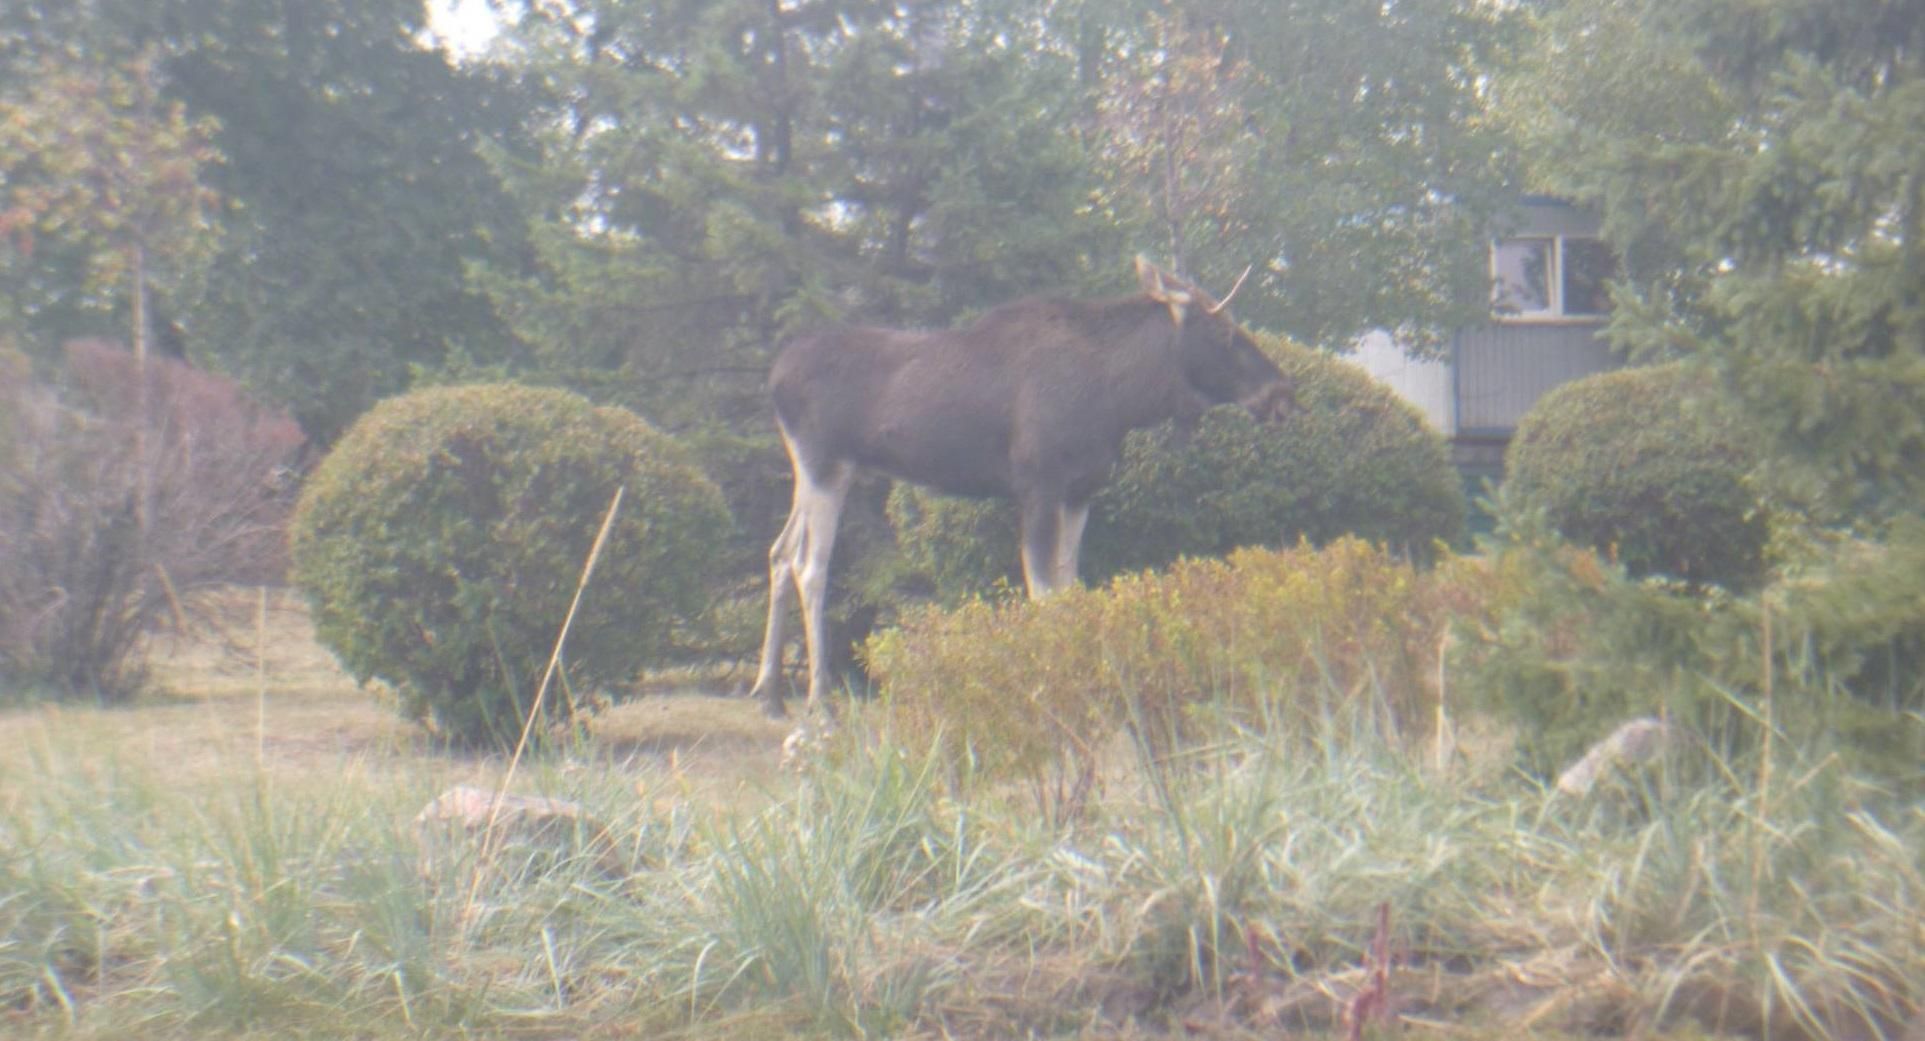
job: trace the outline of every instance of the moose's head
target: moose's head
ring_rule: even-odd
[[[1186,380],[1202,396],[1213,404],[1237,402],[1264,421],[1281,417],[1294,407],[1294,384],[1231,317],[1227,306],[1250,273],[1249,269],[1220,301],[1204,290],[1162,270],[1140,255],[1135,262],[1143,294],[1167,307],[1176,332],[1175,344]]]

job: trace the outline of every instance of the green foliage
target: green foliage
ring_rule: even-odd
[[[788,334],[843,318],[936,325],[1040,286],[1064,287],[1121,281],[1127,252],[1113,220],[1091,209],[1098,186],[1081,136],[1062,132],[1061,116],[1078,106],[1071,56],[1046,45],[1043,26],[1026,3],[876,5],[856,0],[831,0],[798,17],[755,0],[702,3],[573,1],[529,10],[510,32],[526,54],[525,75],[546,85],[552,105],[536,158],[496,157],[521,206],[534,217],[533,268],[492,264],[480,282],[546,371],[579,381],[616,369],[630,377],[610,392],[674,430],[720,419],[739,431],[768,431],[764,382],[771,351]]]
[[[1508,506],[1543,511],[1553,527],[1573,542],[1597,548],[1621,561],[1633,576],[1665,575],[1695,583],[1714,583],[1734,589],[1751,589],[1765,577],[1769,515],[1746,480],[1759,461],[1755,431],[1744,423],[1715,378],[1696,368],[1675,364],[1600,374],[1563,385],[1544,396],[1521,421],[1506,456]]]
[[[1227,286],[1248,263],[1258,265],[1238,302],[1238,314],[1253,324],[1328,349],[1373,328],[1396,329],[1404,341],[1438,347],[1451,329],[1488,317],[1487,253],[1490,219],[1518,191],[1511,150],[1485,112],[1484,78],[1524,48],[1511,7],[1463,0],[1385,6],[1334,0],[1199,0],[1181,5],[1097,2],[1050,5],[1051,27],[1078,44],[1099,91],[1099,159],[1116,215],[1146,228],[1131,244],[1168,255],[1208,286]]]
[[[569,639],[563,672],[543,706],[548,719],[572,719],[595,706],[598,687],[621,682],[674,646],[677,629],[699,621],[709,566],[729,519],[719,493],[672,441],[632,415],[564,392],[504,384],[432,389],[385,401],[357,423],[310,478],[295,517],[292,542],[296,580],[313,606],[319,637],[359,679],[379,678],[397,687],[403,711],[456,741],[512,743],[519,733],[603,516],[618,486],[626,495]]]
[[[1925,567],[1925,540],[1915,531],[1892,546],[1849,542],[1817,548],[1796,572],[1748,597],[1657,578],[1638,580],[1591,551],[1565,545],[1530,516],[1510,510],[1481,567],[1482,611],[1460,616],[1453,682],[1471,698],[1522,727],[1520,752],[1530,768],[1548,774],[1563,768],[1614,727],[1635,716],[1664,716],[1725,759],[1753,754],[1768,730],[1820,745],[1858,769],[1914,789],[1923,779],[1917,768],[1925,748],[1925,684],[1918,679],[1925,660],[1925,602],[1917,594]]]
[[[167,36],[177,50],[171,64],[174,94],[221,124],[216,143],[227,159],[208,178],[232,203],[224,216],[226,243],[214,260],[206,306],[194,314],[194,348],[288,406],[314,440],[326,446],[373,402],[412,386],[415,374],[465,362],[498,363],[515,357],[514,341],[483,295],[467,283],[469,263],[510,263],[525,247],[524,221],[480,153],[483,140],[498,149],[517,149],[526,100],[483,67],[454,67],[445,55],[419,45],[425,14],[422,3],[309,0],[289,9],[242,0],[182,0],[185,10]],[[137,4],[130,31],[140,31],[149,5]]]
[[[1437,574],[1422,572],[1355,538],[1342,538],[1322,549],[1242,550],[1225,560],[1184,560],[1167,572],[1123,576],[1103,590],[1072,589],[1039,601],[968,602],[949,614],[926,608],[870,640],[869,669],[880,685],[895,733],[913,745],[941,738],[954,763],[969,763],[979,776],[1025,778],[1044,792],[1078,797],[1078,775],[1093,769],[1107,740],[1125,726],[1156,743],[1189,726],[1194,710],[1205,705],[1245,724],[1290,729],[1336,713],[1355,713],[1393,734],[1419,733],[1429,724],[1438,641],[1446,621],[1447,587]]]
[[[1354,367],[1323,353],[1275,340],[1268,349],[1296,385],[1297,410],[1282,420],[1263,424],[1235,405],[1213,408],[1187,433],[1170,424],[1129,435],[1115,479],[1094,498],[1082,556],[1083,578],[1094,586],[1125,572],[1163,566],[1183,556],[1220,556],[1242,546],[1290,546],[1304,538],[1317,545],[1348,534],[1386,544],[1420,559],[1429,559],[1438,543],[1460,543],[1466,535],[1463,489],[1442,441],[1409,405]],[[1006,580],[1020,589],[1014,509],[1008,505],[958,500],[903,486],[892,494],[889,507],[900,552],[887,577],[909,593],[931,593],[949,604]]]
[[[1543,3],[1541,61],[1502,94],[1524,112],[1526,151],[1541,184],[1601,209],[1605,234],[1630,260],[1608,331],[1615,342],[1644,353],[1687,356],[1711,366],[1732,388],[1759,430],[1773,484],[1823,508],[1829,520],[1877,525],[1925,505],[1925,312],[1917,305],[1921,271],[1925,273],[1925,211],[1916,174],[1925,160],[1925,21],[1911,5],[1767,0],[1612,0]]]
[[[128,267],[129,230],[148,239],[156,338],[245,378],[253,388],[290,409],[311,437],[325,445],[374,400],[408,387],[417,368],[433,371],[458,360],[501,361],[512,355],[511,339],[482,296],[466,285],[466,263],[486,259],[510,265],[525,241],[521,218],[478,153],[482,138],[512,150],[526,105],[498,76],[480,67],[457,67],[421,43],[426,8],[416,1],[309,0],[291,7],[249,0],[77,0],[0,15],[0,108],[28,114],[26,122],[0,118],[0,138],[24,128],[33,141],[0,151],[14,199],[0,197],[0,214],[20,208],[18,195],[51,181],[74,204],[98,199],[58,226],[44,219],[32,247],[16,250],[0,273],[0,321],[15,320],[24,338],[53,347],[68,337],[114,335],[130,325],[126,295],[91,285]],[[0,234],[24,230],[0,215]]]
[[[148,46],[120,61],[84,62],[69,54],[39,55],[16,91],[0,90],[0,321],[44,334],[79,330],[60,327],[90,310],[138,317],[134,337],[144,347],[153,322],[146,309],[155,295],[181,303],[196,299],[218,236],[212,215],[218,197],[202,183],[205,172],[221,158],[211,143],[217,124],[204,116],[191,116],[179,101],[161,97],[158,49]]]
[[[454,1039],[478,1036],[867,1037],[1128,1037],[1200,1013],[1230,1036],[1341,1033],[1339,1002],[1364,974],[1378,907],[1387,905],[1397,957],[1426,967],[1425,983],[1397,990],[1402,1013],[1484,1040],[1516,1036],[1521,1007],[1544,1038],[1614,1036],[1636,1021],[1651,1038],[1896,1036],[1925,1009],[1925,950],[1915,940],[1925,905],[1925,820],[1912,797],[1857,784],[1816,735],[1787,732],[1771,760],[1721,760],[1705,779],[1651,785],[1643,812],[1632,818],[1499,771],[1481,781],[1416,766],[1398,750],[1327,724],[1296,733],[1227,731],[1162,767],[1162,783],[1145,783],[1145,759],[1116,755],[1084,828],[1044,819],[1000,785],[944,790],[940,760],[865,729],[852,713],[849,752],[741,797],[693,794],[673,766],[614,747],[590,769],[533,769],[530,792],[572,801],[603,826],[592,851],[556,857],[540,872],[441,862],[423,871],[411,816],[444,785],[451,763],[410,741],[373,746],[261,773],[251,747],[203,752],[189,768],[157,751],[148,728],[182,718],[161,706],[139,712],[45,714],[1,735],[0,996],[14,1034],[175,1039],[217,1036]]]
[[[1912,5],[1764,0],[1546,0],[1532,7],[1542,46],[1497,85],[1498,114],[1516,131],[1536,185],[1595,207],[1626,264],[1606,333],[1619,345],[1647,358],[1682,358],[1716,379],[1700,396],[1733,398],[1747,433],[1720,434],[1772,504],[1795,503],[1808,517],[1776,517],[1784,531],[1770,552],[1783,576],[1745,599],[1623,577],[1608,568],[1573,586],[1551,564],[1531,569],[1538,592],[1510,603],[1490,637],[1509,673],[1507,702],[1553,735],[1598,699],[1593,721],[1546,740],[1545,761],[1582,743],[1577,734],[1618,708],[1669,708],[1717,741],[1745,730],[1738,722],[1758,712],[1768,675],[1787,729],[1850,735],[1846,750],[1892,770],[1917,761],[1918,635],[1916,518],[1925,492],[1925,313],[1917,299],[1925,258],[1925,215],[1917,172],[1925,163],[1925,21]],[[1718,503],[1728,520],[1705,527],[1689,559],[1634,560],[1629,547],[1657,535],[1621,535],[1627,564],[1722,581],[1757,582],[1758,523],[1725,478],[1708,473],[1694,495]],[[1883,542],[1835,533],[1782,535],[1809,521]],[[1581,532],[1559,519],[1569,536],[1600,541],[1621,537]],[[1665,411],[1619,422],[1669,424]],[[1761,646],[1769,618],[1774,653]]]
[[[1103,591],[1073,590],[1038,602],[969,600],[950,614],[925,608],[871,641],[868,659],[901,733],[920,741],[942,733],[954,758],[988,777],[1025,777],[1049,806],[1086,796],[1086,772],[1109,737],[1126,726],[1157,742],[1191,725],[1197,705],[1224,706],[1237,719],[1295,727],[1359,699],[1398,733],[1427,727],[1439,677],[1446,677],[1451,698],[1514,727],[1520,761],[1536,773],[1555,774],[1620,724],[1639,716],[1663,716],[1722,758],[1741,758],[1757,751],[1766,717],[1784,733],[1809,736],[1856,769],[1908,788],[1918,784],[1925,718],[1925,601],[1918,598],[1925,535],[1914,533],[1889,545],[1851,541],[1813,546],[1795,572],[1749,597],[1663,579],[1636,580],[1597,553],[1563,543],[1530,514],[1507,505],[1505,526],[1483,557],[1454,558],[1419,572],[1352,538],[1282,553],[1240,550],[1226,562],[1185,560],[1165,574],[1124,575]]]

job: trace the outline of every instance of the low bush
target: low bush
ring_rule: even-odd
[[[1418,559],[1429,559],[1437,543],[1456,544],[1465,539],[1466,507],[1461,484],[1443,442],[1413,409],[1360,370],[1328,355],[1281,341],[1265,345],[1296,385],[1297,410],[1281,421],[1264,424],[1236,405],[1213,408],[1188,432],[1169,424],[1129,435],[1116,478],[1095,497],[1081,561],[1084,581],[1095,586],[1120,573],[1163,566],[1183,556],[1220,556],[1243,546],[1287,547],[1303,539],[1319,545],[1346,534],[1385,544]],[[890,578],[910,593],[930,593],[947,604],[989,589],[1000,579],[1020,588],[1014,508],[1003,504],[943,498],[918,489],[898,487],[888,506],[897,531],[900,564]]]
[[[1752,754],[1768,733],[1823,737],[1852,767],[1914,790],[1925,790],[1918,764],[1925,759],[1925,603],[1915,593],[1925,579],[1925,528],[1900,529],[1889,544],[1840,541],[1819,551],[1802,569],[1748,597],[1668,578],[1633,576],[1623,565],[1559,539],[1536,517],[1504,504],[1506,520],[1479,563],[1482,611],[1460,614],[1450,672],[1461,695],[1518,727],[1523,765],[1546,776],[1564,767],[1619,724],[1638,716],[1662,716],[1724,759]]]
[[[0,669],[21,686],[62,696],[122,701],[139,689],[140,672],[132,655],[141,637],[165,621],[177,622],[201,606],[195,593],[232,582],[278,582],[284,570],[284,525],[293,500],[292,471],[303,437],[289,416],[253,403],[233,381],[169,359],[149,359],[144,376],[130,352],[111,344],[83,340],[69,345],[57,380],[39,384],[29,378],[24,362],[1,363],[0,402]]]
[[[1159,747],[1193,726],[1206,708],[1238,726],[1309,733],[1314,721],[1340,716],[1400,738],[1426,731],[1434,717],[1436,668],[1442,635],[1452,614],[1466,609],[1451,567],[1425,572],[1359,539],[1344,537],[1321,549],[1238,550],[1225,560],[1185,559],[1166,572],[1121,576],[1105,590],[1071,589],[1042,600],[969,601],[950,613],[924,608],[869,642],[868,661],[898,738],[914,747],[941,738],[952,762],[987,778],[1021,778],[1036,786],[1046,804],[1073,812],[1102,746],[1125,726]]]
[[[431,389],[384,401],[354,425],[309,480],[292,525],[295,577],[313,608],[318,636],[359,680],[382,679],[396,688],[403,711],[453,741],[511,743],[520,732],[597,531],[617,487],[627,491],[569,639],[562,672],[543,708],[549,719],[571,718],[596,706],[599,687],[632,679],[635,671],[674,644],[676,631],[704,611],[703,583],[730,520],[720,494],[669,439],[629,412],[596,406],[568,392],[502,384]]]
[[[1925,604],[1914,593],[1925,578],[1925,526],[1881,544],[1840,540],[1791,576],[1750,597],[1670,579],[1639,579],[1591,548],[1570,546],[1543,525],[1513,519],[1474,557],[1451,557],[1422,570],[1353,537],[1287,551],[1241,550],[1224,561],[1186,560],[1161,573],[1123,575],[1104,590],[1073,589],[1042,601],[969,599],[952,611],[921,608],[869,643],[869,664],[904,740],[944,740],[953,762],[991,778],[1022,778],[1049,803],[1075,804],[1103,745],[1125,727],[1158,742],[1225,713],[1236,726],[1309,731],[1333,712],[1403,738],[1430,730],[1438,710],[1493,716],[1513,738],[1520,766],[1553,777],[1621,724],[1638,717],[1662,716],[1697,747],[1734,762],[1752,754],[1770,731],[1824,736],[1853,768],[1913,791],[1925,783],[1917,765],[1925,754]]]
[[[1508,503],[1515,508],[1544,511],[1551,525],[1573,542],[1595,547],[1623,562],[1633,576],[1664,575],[1698,584],[1713,583],[1735,589],[1755,588],[1765,577],[1768,517],[1745,479],[1757,461],[1754,439],[1711,378],[1684,364],[1671,364],[1599,374],[1569,383],[1544,396],[1522,420],[1506,455]]]

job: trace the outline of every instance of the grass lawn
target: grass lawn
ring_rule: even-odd
[[[162,635],[147,652],[153,692],[133,707],[103,710],[50,707],[11,711],[0,717],[0,762],[19,763],[39,754],[73,757],[73,763],[156,769],[177,785],[230,784],[237,773],[258,767],[277,785],[338,784],[345,778],[375,786],[494,782],[504,766],[502,759],[443,753],[374,693],[360,688],[316,642],[297,595],[276,590],[267,595],[264,626],[255,593],[237,594],[219,612],[219,625],[185,637]],[[767,718],[747,700],[677,694],[654,696],[618,706],[595,721],[592,749],[597,766],[641,779],[679,762],[683,774],[717,797],[783,782],[776,766],[787,725]]]
[[[412,817],[435,795],[455,785],[496,786],[504,776],[507,757],[442,750],[373,691],[359,687],[317,643],[297,594],[247,591],[220,603],[216,623],[191,634],[157,636],[146,650],[152,689],[133,706],[104,708],[51,705],[0,710],[0,822],[38,819],[48,842],[153,845],[105,872],[170,874],[171,868],[138,861],[179,853],[226,828],[271,831],[305,815],[360,818],[340,826],[407,856]],[[619,705],[596,719],[593,736],[578,754],[523,762],[513,787],[519,792],[577,797],[592,788],[600,804],[626,799],[635,813],[660,805],[686,817],[755,810],[794,786],[796,778],[778,767],[787,726],[744,699],[671,692]],[[40,980],[54,1000],[27,999],[0,986],[0,1036],[134,1037],[168,1038],[386,1035],[382,1015],[358,1024],[274,1022],[147,1022],[117,1006],[128,992],[151,991],[155,980],[139,973],[116,980],[113,965],[94,965],[71,980]],[[0,942],[0,965],[27,972],[19,935]],[[78,865],[72,887],[85,886],[86,865]],[[418,1034],[400,1022],[393,1036]],[[106,908],[85,909],[96,920]]]
[[[1152,771],[1123,747],[1082,819],[1053,824],[1021,786],[958,787],[934,755],[889,746],[856,712],[845,748],[789,773],[779,766],[786,728],[743,699],[653,694],[599,716],[586,743],[521,764],[513,790],[577,802],[586,818],[571,831],[480,849],[457,834],[452,855],[424,859],[413,815],[448,787],[499,783],[504,759],[442,752],[338,670],[314,643],[298,602],[235,596],[221,632],[151,646],[153,693],[129,708],[33,707],[0,714],[0,1037],[106,1039],[811,1037],[1221,1039],[1346,1036],[1344,1015],[1381,979],[1388,1012],[1363,1037],[1916,1038],[1925,964],[1925,809],[1877,805],[1822,763],[1779,784],[1766,807],[1740,776],[1696,788],[1627,785],[1577,804],[1500,769],[1437,775],[1399,753],[1327,739],[1229,742]]]

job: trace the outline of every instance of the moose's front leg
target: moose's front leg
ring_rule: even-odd
[[[1059,556],[1064,507],[1060,496],[1043,493],[1031,493],[1023,496],[1020,503],[1020,529],[1021,557],[1027,591],[1030,599],[1038,599],[1060,588]]]
[[[1080,546],[1090,510],[1089,502],[1074,505],[1066,504],[1058,509],[1057,535],[1052,590],[1059,590],[1076,584],[1079,577]]]
[[[794,572],[799,595],[805,645],[809,662],[808,709],[832,713],[827,697],[831,683],[831,662],[827,647],[828,631],[826,610],[829,570],[840,517],[855,475],[854,467],[842,462],[829,467],[827,474],[820,476],[799,473],[798,507],[804,516]]]

